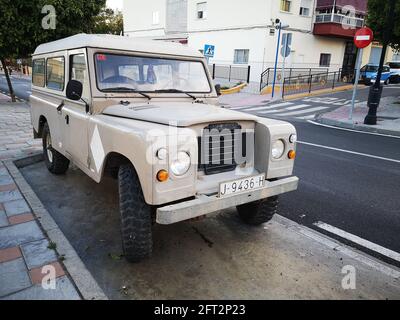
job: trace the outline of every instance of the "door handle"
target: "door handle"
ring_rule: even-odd
[[[61,111],[65,104],[64,105],[64,101],[60,102],[62,103],[57,107],[57,112],[60,113],[61,113]]]
[[[69,115],[66,115],[65,118],[66,124],[69,125]]]

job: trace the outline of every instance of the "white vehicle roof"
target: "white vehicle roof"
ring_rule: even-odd
[[[78,34],[73,36],[47,43],[39,45],[36,49],[33,55],[43,54],[52,52],[82,48],[88,47],[105,49],[129,51],[152,53],[156,53],[195,57],[204,57],[199,51],[188,47],[178,43],[167,42],[154,40],[147,40],[122,36],[102,34]]]

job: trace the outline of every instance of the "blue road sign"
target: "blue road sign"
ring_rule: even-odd
[[[290,55],[291,51],[291,48],[290,48],[292,41],[292,33],[286,33],[282,35],[282,39],[281,56],[285,58],[286,58]]]
[[[214,57],[215,47],[214,45],[210,45],[206,44],[204,47],[204,56],[207,57],[212,57],[210,58]]]

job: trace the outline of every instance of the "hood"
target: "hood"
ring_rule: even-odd
[[[168,125],[176,124],[179,127],[187,127],[196,124],[223,121],[242,121],[246,120],[251,121],[255,121],[258,117],[222,108],[212,105],[200,103],[181,103],[183,102],[152,104],[151,102],[148,104],[139,103],[126,106],[122,105],[113,105],[103,110],[103,114],[113,116],[145,121]]]

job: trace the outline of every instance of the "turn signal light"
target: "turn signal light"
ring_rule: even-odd
[[[288,158],[291,159],[295,159],[296,155],[296,152],[294,150],[290,150],[288,153]]]
[[[168,172],[165,170],[160,170],[157,174],[157,180],[161,182],[163,182],[167,180],[168,180],[169,176]]]

